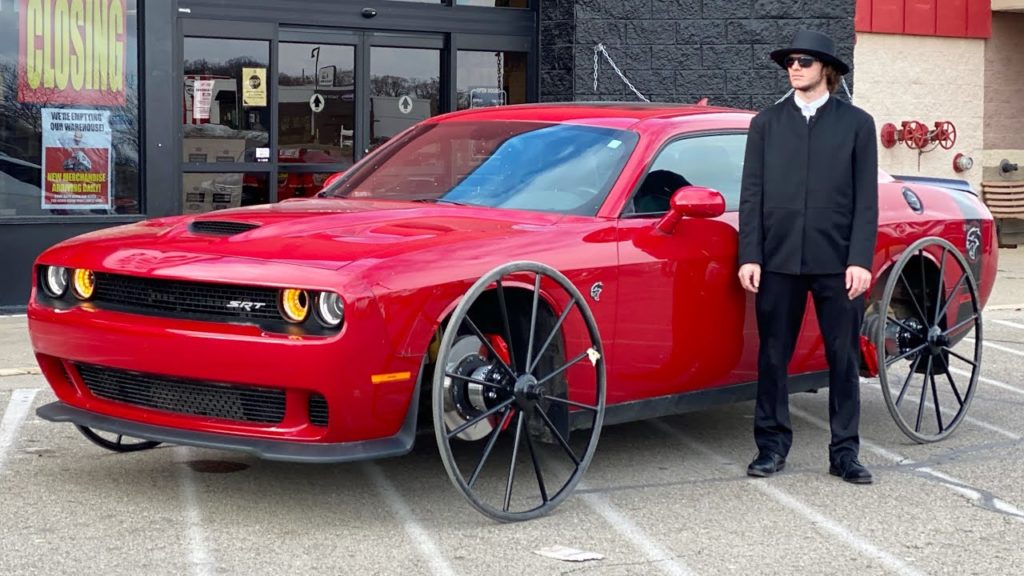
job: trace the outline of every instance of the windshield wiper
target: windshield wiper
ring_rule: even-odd
[[[412,202],[425,203],[447,204],[451,205],[462,206],[477,206],[479,205],[462,202],[439,198],[422,198],[420,199],[412,200]]]

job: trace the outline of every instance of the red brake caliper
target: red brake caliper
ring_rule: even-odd
[[[873,342],[865,335],[860,335],[861,366],[860,375],[869,378],[877,377],[879,372],[877,357],[877,349]]]
[[[502,361],[511,367],[511,361],[508,344],[501,335],[491,334],[487,334],[486,338]],[[490,353],[486,346],[481,345],[480,355],[484,357],[489,357]],[[504,432],[514,419],[510,417],[505,420],[505,425],[501,428]],[[512,415],[515,415],[514,408],[512,408]]]

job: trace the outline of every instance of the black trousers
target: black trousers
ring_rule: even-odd
[[[756,312],[760,341],[754,435],[758,449],[787,456],[792,444],[792,431],[789,412],[787,374],[804,316],[808,291],[812,294],[829,368],[829,413],[831,430],[830,461],[835,462],[848,455],[857,456],[859,449],[859,427],[860,407],[859,384],[859,336],[864,313],[864,295],[850,301],[845,284],[845,274],[813,275],[790,275],[764,271],[761,276],[759,290],[756,296]]]

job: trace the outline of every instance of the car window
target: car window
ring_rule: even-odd
[[[504,208],[593,215],[603,202],[638,140],[634,132],[591,126],[534,122],[489,120],[472,122],[453,121],[421,125],[390,142],[351,170],[320,195],[334,197],[446,202]]]
[[[667,211],[672,194],[680,187],[690,185],[711,188],[723,194],[728,212],[738,210],[742,174],[746,143],[746,134],[719,134],[686,138],[674,141],[663,148],[652,164],[640,187],[634,195],[631,206],[633,214],[660,214]]]

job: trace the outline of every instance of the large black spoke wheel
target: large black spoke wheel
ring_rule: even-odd
[[[144,451],[160,446],[160,442],[139,439],[131,437],[127,437],[120,434],[96,430],[80,425],[76,425],[77,430],[90,441],[99,446],[110,451],[122,453]]]
[[[963,255],[949,241],[929,236],[910,245],[894,266],[887,281],[879,309],[886,316],[875,327],[873,339],[876,346],[880,383],[886,405],[896,424],[905,435],[919,443],[935,442],[949,436],[965,418],[976,389],[980,373],[982,350],[982,323],[980,302],[976,281]],[[938,266],[938,271],[924,263],[930,259]]]
[[[582,478],[595,452],[605,412],[605,374],[604,353],[595,319],[581,294],[564,275],[545,265],[533,262],[512,262],[489,271],[470,288],[447,322],[439,347],[432,388],[433,423],[440,454],[449,478],[475,509],[498,521],[522,521],[547,514],[568,497]]]

